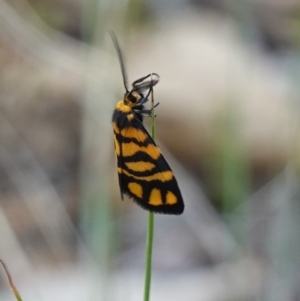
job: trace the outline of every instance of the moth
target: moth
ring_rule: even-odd
[[[158,213],[178,215],[183,213],[184,209],[184,202],[176,179],[173,172],[156,144],[146,129],[143,124],[143,117],[147,116],[151,116],[153,110],[144,108],[145,103],[149,100],[149,96],[153,93],[153,87],[159,82],[159,78],[158,74],[154,73],[149,74],[138,79],[132,83],[132,88],[128,89],[126,70],[125,72],[123,56],[116,37],[114,33],[110,32],[120,63],[125,91],[123,98],[117,102],[112,118],[115,151],[117,159],[117,167],[121,196],[122,200],[125,194],[143,208],[151,212]]]

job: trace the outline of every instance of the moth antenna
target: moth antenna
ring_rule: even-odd
[[[110,30],[108,31],[110,35],[114,45],[115,49],[116,50],[120,65],[122,74],[123,82],[126,92],[129,92],[128,85],[128,79],[127,74],[124,63],[124,59],[123,54],[120,47],[116,36],[114,32],[115,31]]]

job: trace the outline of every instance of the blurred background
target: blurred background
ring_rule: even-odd
[[[299,182],[300,120],[300,3],[295,0],[175,0],[139,0],[117,1],[89,0],[0,0],[0,257],[8,267],[24,301],[142,300],[143,292],[147,213],[128,200],[121,201],[118,184],[111,123],[111,117],[116,102],[122,98],[124,91],[119,62],[107,30],[114,30],[124,53],[130,83],[151,72],[159,73],[161,79],[155,90],[155,101],[161,103],[156,110],[158,143],[176,175],[187,207],[182,216],[155,215],[155,229],[153,263],[152,300],[223,301],[300,301],[300,187]],[[0,272],[0,300],[13,300],[5,274]]]

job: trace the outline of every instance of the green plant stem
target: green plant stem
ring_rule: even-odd
[[[146,263],[145,276],[144,297],[144,301],[149,301],[150,299],[151,278],[152,266],[152,253],[153,245],[154,225],[154,216],[153,212],[149,212],[148,215],[148,227],[147,234],[146,255]]]
[[[147,232],[146,253],[146,260],[145,275],[144,296],[144,301],[149,301],[150,299],[151,280],[152,266],[152,252],[153,248],[154,226],[154,213],[149,211],[148,216],[148,225]],[[155,138],[156,131],[155,126],[155,121],[154,106],[153,89],[151,95],[152,112],[151,119],[152,122],[151,129],[153,141]]]

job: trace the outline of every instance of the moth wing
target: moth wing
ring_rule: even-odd
[[[170,167],[157,146],[141,122],[137,120],[132,126],[121,129],[117,139],[119,144],[118,169],[119,181],[122,197],[124,193],[131,198],[139,205],[146,210],[158,213],[173,214],[181,214],[184,209],[183,199],[175,177]]]

